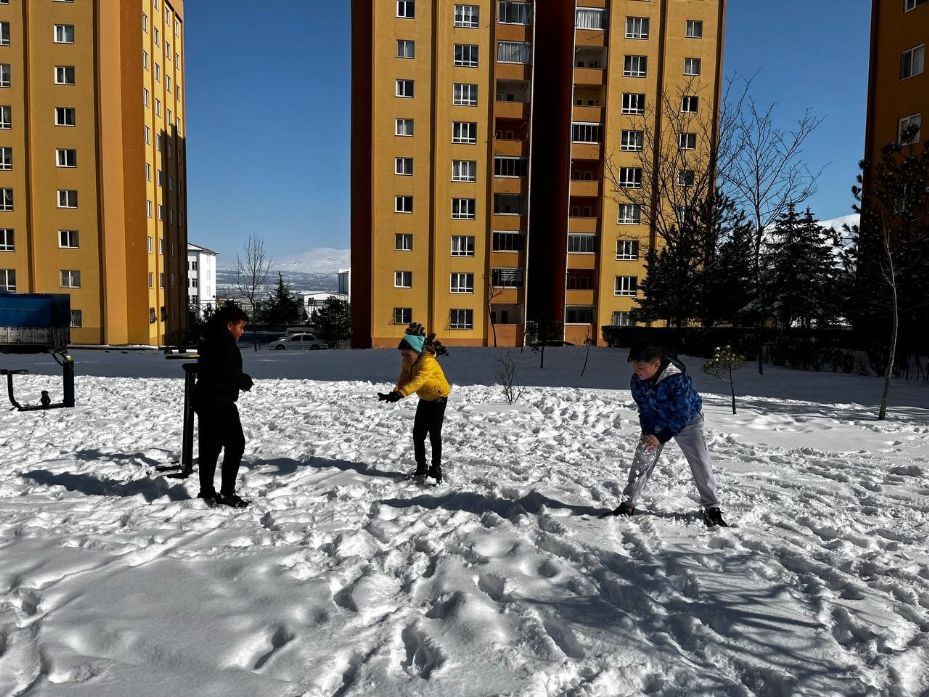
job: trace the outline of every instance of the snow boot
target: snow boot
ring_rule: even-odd
[[[443,480],[442,470],[440,465],[432,465],[427,472],[427,476],[435,479],[437,484],[441,484]]]
[[[717,526],[722,527],[728,527],[728,523],[723,519],[721,509],[717,506],[708,508],[703,511],[703,520],[707,527],[713,527]]]
[[[415,471],[408,474],[405,477],[406,480],[413,480],[415,479],[420,480],[425,478],[428,474],[428,470],[425,464],[417,464]]]
[[[244,508],[248,506],[249,502],[243,499],[234,493],[227,495],[220,493],[217,494],[215,499],[218,504],[224,505],[235,508]]]
[[[196,498],[204,500],[205,504],[210,507],[214,506],[216,503],[216,497],[217,495],[215,491],[204,491],[202,490],[198,493]]]
[[[622,501],[620,505],[611,512],[611,515],[615,516],[630,517],[634,514],[635,507],[627,501]]]

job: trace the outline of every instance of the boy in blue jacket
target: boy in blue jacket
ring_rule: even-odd
[[[652,346],[632,347],[628,359],[633,365],[634,374],[631,379],[631,393],[639,409],[639,418],[642,431],[641,438],[635,453],[620,505],[613,511],[613,515],[632,516],[635,510],[635,504],[654,468],[665,444],[673,438],[677,442],[689,464],[703,507],[703,519],[707,526],[727,526],[719,507],[710,457],[705,442],[703,428],[702,402],[684,365],[680,361],[663,355],[658,347]]]

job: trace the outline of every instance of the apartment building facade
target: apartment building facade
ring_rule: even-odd
[[[71,339],[74,344],[161,344],[178,340],[187,327],[186,213],[183,0],[7,0],[0,7],[0,291],[69,293],[71,297],[72,321]]]
[[[202,317],[208,308],[216,309],[217,285],[217,261],[218,253],[210,249],[188,242],[186,254],[187,254],[188,306],[191,311]]]
[[[659,105],[695,91],[681,110],[693,108],[693,118],[713,122],[718,112],[725,0],[553,0],[546,2],[424,0],[353,0],[352,218],[353,346],[394,346],[409,321],[423,322],[449,345],[521,345],[530,326],[551,328],[567,341],[601,340],[602,326],[627,323],[643,275],[644,251],[656,242],[653,224],[611,182],[607,169],[635,171],[642,155],[643,129],[659,134],[663,124]],[[688,147],[711,150],[712,136]],[[682,135],[670,132],[651,139],[655,143]]]

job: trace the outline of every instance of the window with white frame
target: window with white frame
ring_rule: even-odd
[[[459,67],[478,67],[479,46],[472,44],[454,44],[454,66]]]
[[[531,59],[531,44],[527,42],[503,41],[498,41],[497,46],[497,61],[501,63],[529,64]]]
[[[696,148],[697,137],[696,133],[679,133],[679,150],[692,150]]]
[[[13,170],[13,151],[11,146],[2,146],[0,149],[0,170]]]
[[[626,151],[643,151],[644,136],[644,132],[640,130],[622,130],[621,135],[621,150]]]
[[[164,54],[165,52],[165,58],[166,62],[172,62],[172,51],[170,42],[165,41],[164,47],[165,49]]]
[[[12,106],[4,105],[0,107],[0,129],[12,129]]]
[[[59,208],[78,208],[78,194],[77,190],[65,189],[61,189],[57,191],[57,204]]]
[[[81,286],[80,270],[71,270],[67,269],[60,271],[60,286],[63,288],[80,288]]]
[[[146,70],[150,69],[149,68],[149,55],[147,51],[143,50],[142,55],[142,60],[143,68]]]
[[[394,278],[394,287],[401,288],[412,288],[412,271],[395,271]]]
[[[903,52],[901,60],[901,79],[906,79],[923,73],[925,60],[925,44],[907,50]]]
[[[146,215],[149,219],[153,217],[153,202],[150,200],[146,200]]]
[[[413,196],[402,196],[395,196],[395,212],[400,213],[413,213]]]
[[[154,101],[154,112],[156,116],[161,116],[162,107],[161,106],[161,102],[157,97]]]
[[[594,307],[589,305],[567,305],[565,308],[565,324],[592,324],[594,321]]]
[[[59,148],[56,151],[56,166],[69,168],[77,166],[77,149]]]
[[[70,229],[62,229],[58,231],[59,235],[59,248],[74,249],[79,248],[79,231]]]
[[[414,81],[410,79],[398,79],[396,82],[396,87],[395,96],[403,98],[412,98],[414,95]]]
[[[641,188],[642,184],[642,169],[635,167],[620,167],[619,186],[622,188]]]
[[[527,2],[517,2],[506,0],[499,0],[498,5],[498,22],[503,23],[526,25],[532,24],[532,5]]]
[[[619,205],[618,212],[618,224],[641,224],[641,204],[624,203]]]
[[[11,86],[11,65],[4,63],[0,65],[0,88],[5,88]]]
[[[398,325],[409,325],[412,321],[412,308],[393,308],[393,324]]]
[[[576,122],[572,124],[572,142],[579,143],[600,143],[601,124],[597,123]]]
[[[147,145],[151,143],[151,130],[149,126],[145,125],[143,127],[143,133],[144,141]],[[160,145],[160,138],[159,140],[159,147]],[[158,149],[160,150],[160,146]]]
[[[477,140],[477,123],[471,122],[453,122],[453,130],[452,143],[476,144]]]
[[[473,329],[473,309],[451,309],[449,319],[449,329]]]
[[[75,85],[75,66],[55,66],[54,71],[54,82],[58,85]]]
[[[519,231],[494,231],[492,237],[492,250],[496,252],[498,251],[505,252],[518,252],[523,251],[525,244],[525,237],[523,233]]]
[[[527,176],[528,170],[528,162],[527,158],[521,157],[495,156],[494,163],[494,175],[497,177],[523,177]]]
[[[10,22],[0,22],[0,46],[10,46]]]
[[[409,157],[399,157],[395,159],[395,174],[399,175],[410,176],[413,174],[413,158]]]
[[[647,77],[647,56],[637,55],[626,55],[624,58],[623,76],[630,77]]]
[[[625,38],[630,39],[648,39],[649,35],[650,21],[648,17],[626,17],[625,34]]]
[[[413,237],[412,233],[395,233],[395,251],[412,251],[413,247]]]
[[[55,24],[53,34],[55,43],[72,44],[75,40],[75,25]]]
[[[154,69],[153,74],[155,81],[161,81],[161,68],[160,64],[156,62],[154,65]]]
[[[70,309],[70,328],[81,328],[83,325],[83,315],[82,310],[78,309]]]
[[[13,189],[11,188],[0,188],[0,211],[13,211],[14,209],[13,200],[14,202]]]
[[[592,254],[596,253],[598,247],[596,234],[568,233],[568,252],[575,254]]]
[[[55,107],[55,126],[76,126],[76,109],[73,107]]]
[[[403,39],[397,39],[397,58],[411,59],[415,58],[415,43],[413,40]]]
[[[451,238],[451,256],[462,257],[473,257],[475,254],[475,237],[467,235],[453,235]]]
[[[454,26],[461,28],[479,28],[479,5],[473,5],[456,4],[454,14]]]
[[[621,327],[632,326],[632,322],[630,317],[630,313],[625,311],[617,311],[612,313],[611,325],[615,327]]]
[[[677,185],[683,187],[689,187],[694,185],[695,179],[695,174],[694,170],[688,169],[682,169],[678,171]]]
[[[680,227],[685,226],[692,217],[693,211],[692,207],[688,206],[678,205],[674,207],[676,224]]]
[[[690,19],[686,21],[685,38],[702,38],[703,34],[703,20]]]
[[[601,30],[605,28],[605,10],[596,8],[576,8],[576,28],[581,29],[588,29]]]
[[[395,135],[408,137],[414,135],[414,119],[399,118],[395,120]]]
[[[9,252],[15,251],[15,233],[14,229],[8,228],[2,228],[0,231],[0,251]]]
[[[615,276],[614,295],[619,296],[635,296],[637,293],[637,276]]]
[[[928,2],[929,0],[905,0],[905,11],[908,12]]]
[[[452,219],[476,219],[476,199],[466,198],[452,198]]]
[[[154,253],[154,237],[149,235],[148,237],[147,235],[147,251],[150,255]]]
[[[921,126],[921,114],[918,113],[901,118],[898,122],[898,141],[899,145],[916,144],[920,142]]]
[[[453,105],[470,106],[477,106],[478,102],[478,85],[467,83],[453,83]]]
[[[453,160],[452,165],[452,181],[461,182],[472,182],[476,181],[476,161],[464,160]]]
[[[474,273],[454,272],[450,274],[450,293],[474,293]]]
[[[164,219],[164,205],[162,204],[158,204],[157,207],[157,216],[158,220],[163,221]]]
[[[645,114],[645,94],[639,93],[623,93],[622,98],[622,107],[621,109],[623,114]]]
[[[523,269],[514,267],[496,267],[491,269],[491,285],[495,288],[521,288],[523,285]]]
[[[150,324],[156,323],[157,317],[155,308],[151,307],[149,309],[149,320]],[[163,277],[163,273],[159,275]],[[163,282],[161,286],[163,288]]]
[[[142,28],[143,32],[148,32],[149,24],[149,20],[148,16],[144,13],[142,15]]]
[[[694,57],[685,57],[684,62],[684,76],[699,76],[701,73],[701,59]]]
[[[632,239],[619,239],[616,241],[615,260],[637,260],[639,256],[639,241]]]
[[[150,106],[150,93],[148,89],[147,88],[143,88],[143,104],[146,108]]]
[[[681,108],[681,112],[686,113],[697,113],[699,108],[699,96],[688,95],[682,97]]]
[[[0,289],[1,289],[11,292],[16,292],[16,273],[14,269],[0,269]]]

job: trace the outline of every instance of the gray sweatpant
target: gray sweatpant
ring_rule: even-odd
[[[705,508],[717,506],[716,486],[712,470],[712,465],[705,441],[703,429],[704,425],[704,418],[701,412],[692,419],[674,439],[681,449],[690,466],[694,482],[699,492],[701,503]],[[623,492],[623,500],[634,505],[644,489],[647,481],[651,475],[663,449],[663,445],[648,451],[641,440],[635,451],[626,486]]]

